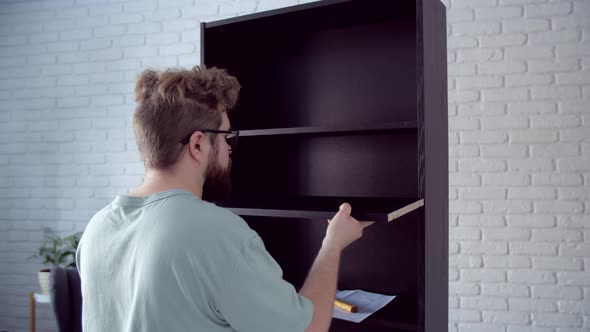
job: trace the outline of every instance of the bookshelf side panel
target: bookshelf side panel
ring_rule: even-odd
[[[423,84],[424,107],[423,112],[424,148],[423,152],[424,164],[423,172],[424,176],[423,183],[425,203],[424,244],[424,331],[429,332],[448,331],[448,122],[446,36],[446,10],[443,4],[437,1],[423,1],[422,6],[423,41],[423,57],[424,61]]]

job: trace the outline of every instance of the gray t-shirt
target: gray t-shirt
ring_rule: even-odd
[[[143,197],[118,196],[91,219],[81,239],[76,258],[81,277],[83,301],[83,328],[84,332],[113,331],[121,332],[180,331],[227,332],[231,331],[248,332],[304,331],[312,320],[313,306],[310,300],[298,294],[293,286],[282,279],[282,270],[265,248],[261,239],[243,219],[228,210],[202,200],[188,191],[172,190]]]

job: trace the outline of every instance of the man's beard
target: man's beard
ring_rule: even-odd
[[[227,199],[231,191],[231,180],[230,176],[231,172],[231,159],[229,160],[227,168],[223,168],[219,162],[217,148],[213,148],[211,152],[210,159],[209,157],[210,162],[205,173],[205,179],[203,187],[203,200],[211,202],[221,202]]]

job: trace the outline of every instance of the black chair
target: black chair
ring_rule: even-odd
[[[80,278],[77,268],[71,268],[65,269],[60,267],[52,269],[50,278],[51,294],[51,301],[53,305],[53,309],[57,320],[58,326],[60,332],[82,332],[82,299]]]

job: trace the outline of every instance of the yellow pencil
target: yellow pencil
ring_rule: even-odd
[[[356,313],[358,311],[358,307],[354,305],[341,301],[337,299],[334,302],[335,306],[344,310],[348,312]]]

